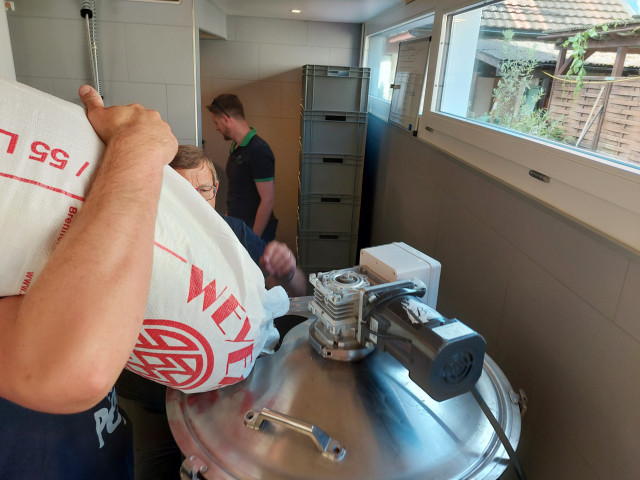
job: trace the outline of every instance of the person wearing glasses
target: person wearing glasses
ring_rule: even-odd
[[[174,157],[178,142],[158,113],[136,105],[105,108],[101,96],[93,88],[83,84],[78,93],[86,109],[89,122],[106,146],[86,199],[62,240],[56,246],[43,269],[24,295],[0,297],[0,477],[7,479],[32,478],[63,479],[78,478],[98,480],[133,479],[133,450],[130,422],[121,414],[113,386],[135,345],[143,322],[151,280],[155,224],[164,168]]]
[[[135,480],[174,480],[182,462],[181,453],[171,433],[166,416],[165,400],[167,387],[123,369],[116,385],[119,401],[126,414],[131,418],[133,427],[135,458]],[[283,286],[290,296],[300,296],[305,294],[306,280],[303,273],[296,265],[295,258],[290,249],[283,243],[272,241],[267,244],[259,237],[241,220],[226,216],[222,216],[253,259],[261,268],[266,276],[265,283],[268,289],[278,284]],[[169,165],[190,183],[214,209],[219,183],[213,163],[201,148],[189,145],[180,145],[176,155]],[[283,336],[292,325],[285,323],[279,324],[277,318],[275,324]]]
[[[274,240],[267,242],[256,234],[243,220],[228,215],[222,217],[230,227],[258,266],[262,269],[266,276],[265,281],[267,289],[280,284],[290,296],[300,296],[305,294],[306,288],[306,281],[302,272],[296,265],[295,257],[286,244]],[[218,178],[213,163],[201,148],[189,145],[180,145],[177,154],[169,165],[192,184],[211,206],[215,208],[216,196],[219,186]]]
[[[243,220],[260,237],[267,243],[274,240],[278,221],[273,212],[275,201],[275,158],[269,146],[246,121],[242,104],[237,96],[232,94],[220,94],[206,107],[212,114],[214,124],[224,139],[232,141],[226,168],[228,183],[227,212],[229,216]]]

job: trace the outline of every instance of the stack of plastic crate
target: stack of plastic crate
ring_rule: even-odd
[[[298,212],[298,265],[307,273],[350,267],[355,265],[360,207],[364,154],[366,138],[368,95],[370,68],[305,65],[302,69],[302,96],[300,130],[299,195]]]

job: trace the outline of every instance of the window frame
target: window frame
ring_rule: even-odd
[[[430,56],[427,69],[427,84],[423,107],[423,114],[419,121],[417,138],[442,150],[498,180],[532,197],[538,201],[596,231],[636,253],[640,253],[640,169],[620,164],[590,154],[515,132],[507,132],[497,127],[453,116],[436,110],[438,97],[447,59],[447,25],[453,15],[485,6],[495,1],[464,0],[450,6],[446,0],[425,0],[418,7],[423,9],[420,16],[434,12],[434,25]],[[530,169],[550,176],[550,182],[546,183],[529,176]]]
[[[362,65],[370,68],[374,71],[374,66],[370,65],[371,59],[370,54],[371,50],[370,45],[371,37],[393,35],[395,31],[399,32],[412,27],[419,27],[430,17],[434,17],[435,22],[435,11],[432,9],[408,19],[383,27],[372,33],[366,33],[366,25],[363,31],[363,40]],[[391,104],[391,100],[389,100],[369,94],[369,113],[372,114],[386,122],[389,122]],[[426,75],[422,86],[426,89]],[[421,109],[425,105],[423,97],[423,102],[420,106]],[[394,69],[394,79],[396,72]],[[379,68],[379,64],[375,68]]]

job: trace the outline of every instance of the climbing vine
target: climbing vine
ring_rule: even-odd
[[[571,55],[573,60],[567,73],[567,79],[572,76],[575,83],[574,96],[580,92],[584,85],[583,79],[586,74],[585,63],[585,56],[587,52],[589,39],[598,39],[602,34],[607,32],[612,28],[617,28],[620,22],[608,22],[603,24],[591,27],[568,38],[563,44],[564,47],[570,47],[572,51]],[[631,33],[635,33],[638,29],[637,28]]]

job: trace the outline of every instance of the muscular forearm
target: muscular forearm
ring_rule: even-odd
[[[57,413],[69,413],[88,409],[103,398],[115,382],[135,343],[144,314],[151,276],[155,219],[162,180],[162,170],[175,154],[177,142],[158,114],[137,106],[104,108],[101,97],[93,90],[82,97],[93,127],[107,145],[104,155],[84,204],[67,233],[53,253],[25,296],[0,299],[0,395],[28,408]]]
[[[134,345],[144,314],[151,273],[154,225],[162,174],[161,168],[130,168],[115,159],[121,152],[109,147],[90,193],[67,235],[53,253],[47,265],[18,309],[14,335],[25,342],[17,367],[25,372],[25,381],[21,386],[26,392],[39,391],[45,404],[34,403],[26,396],[21,403],[32,408],[54,411],[74,411],[102,398],[107,388],[114,383]],[[78,399],[73,398],[73,391],[84,393]],[[62,405],[54,405],[50,399],[62,400]]]

